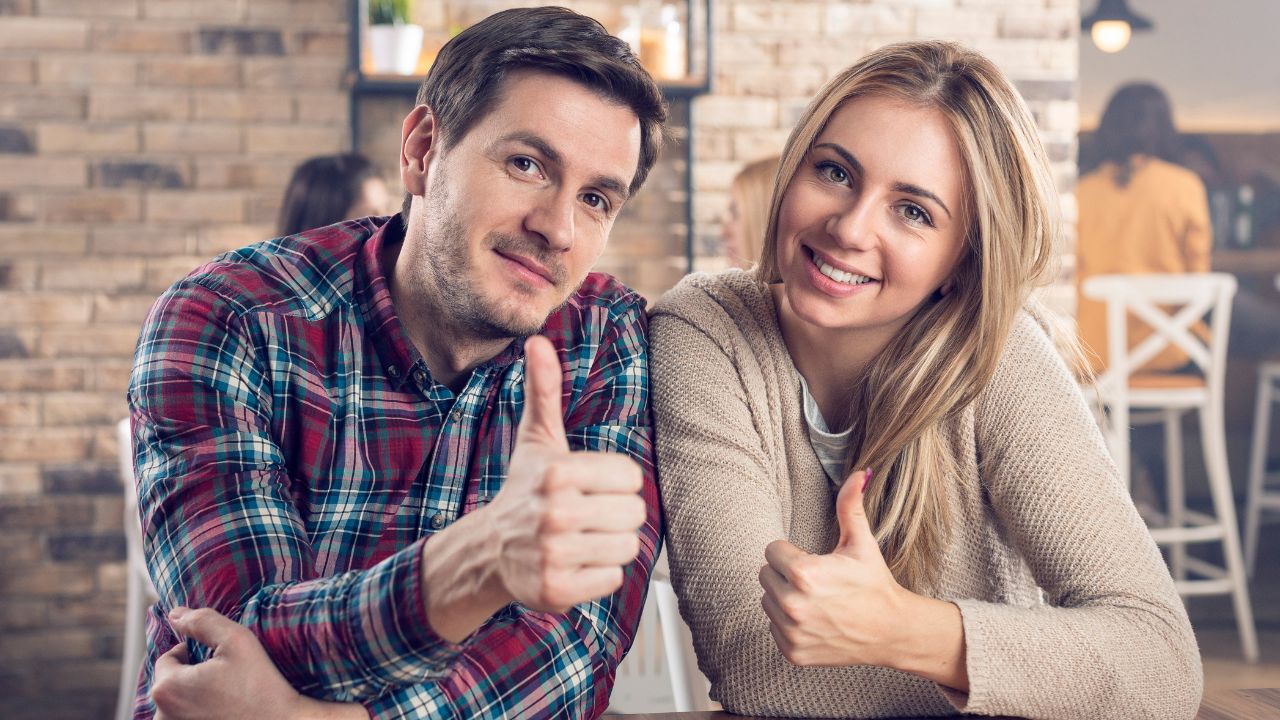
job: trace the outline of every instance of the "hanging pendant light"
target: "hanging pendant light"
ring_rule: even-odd
[[[1154,26],[1151,21],[1132,12],[1127,6],[1125,0],[1099,0],[1097,8],[1091,15],[1082,18],[1081,27],[1089,32],[1094,43],[1102,52],[1113,53],[1118,52],[1127,46],[1133,31],[1151,30]]]

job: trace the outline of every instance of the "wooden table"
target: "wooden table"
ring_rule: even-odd
[[[1252,689],[1210,692],[1206,694],[1196,716],[1197,720],[1262,720],[1268,718],[1280,718],[1280,689]],[[628,720],[773,720],[762,718],[754,718],[722,712],[687,712],[675,713],[632,714],[619,716]]]

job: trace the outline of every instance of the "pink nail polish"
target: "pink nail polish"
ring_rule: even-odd
[[[871,468],[867,468],[865,472],[863,486],[862,484],[862,489],[864,492],[866,488],[870,481],[873,476],[873,471]]]

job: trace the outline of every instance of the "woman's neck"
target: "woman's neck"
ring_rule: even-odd
[[[866,330],[834,330],[815,326],[798,317],[788,303],[782,284],[776,283],[768,286],[773,298],[783,338],[793,362],[804,379],[830,429],[838,433],[849,426],[849,405],[852,391],[862,379],[866,369],[888,342],[892,330],[879,328]]]

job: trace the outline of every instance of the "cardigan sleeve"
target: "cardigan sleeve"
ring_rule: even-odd
[[[970,690],[967,697],[952,694],[958,709],[970,713],[1062,718],[1190,718],[1195,715],[1202,691],[1201,662],[1191,626],[1159,552],[1131,500],[1083,398],[1043,328],[1025,313],[1018,318],[995,376],[977,402],[975,426],[982,489],[1005,536],[1024,559],[1048,603],[1031,609],[971,600],[957,600],[963,616]]]

